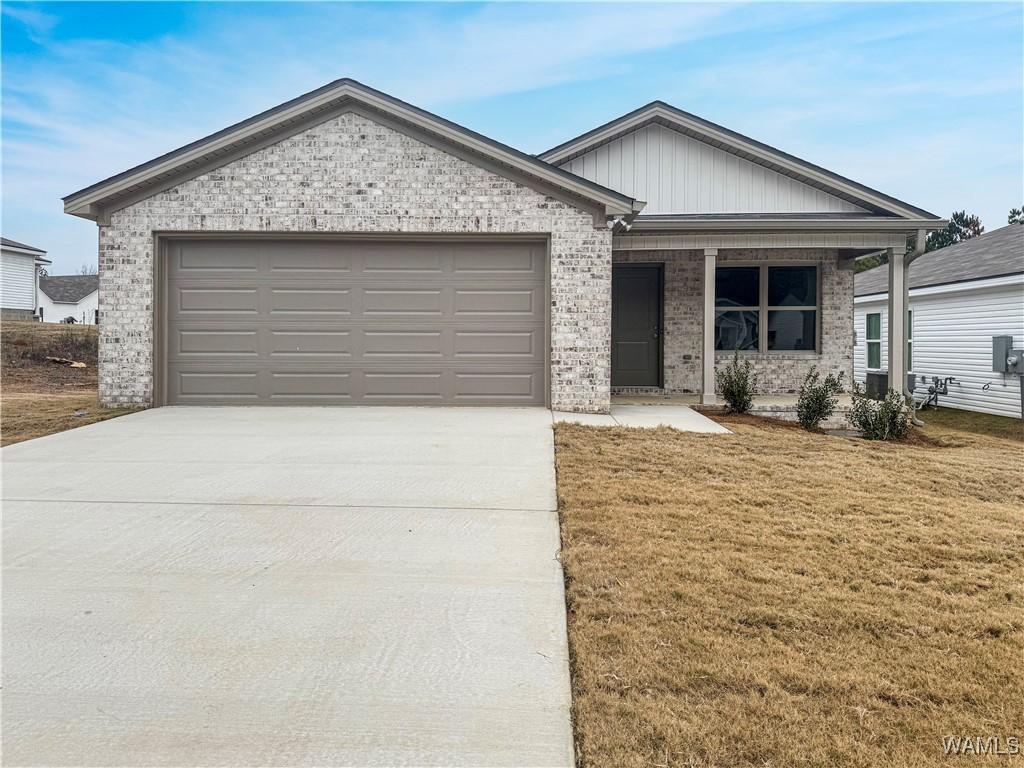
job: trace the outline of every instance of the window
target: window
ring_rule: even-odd
[[[793,265],[777,266],[723,266],[716,269],[715,284],[715,346],[717,350],[768,351],[815,351],[817,347],[818,305],[818,266]]]
[[[759,350],[760,304],[760,287],[761,271],[759,267],[717,268],[715,278],[715,348],[721,350],[746,350],[755,351]]]
[[[907,352],[906,367],[907,371],[913,371],[913,311],[908,309],[907,324]]]
[[[867,348],[867,368],[876,370],[881,368],[881,313],[869,313],[866,317],[866,335],[865,333]]]

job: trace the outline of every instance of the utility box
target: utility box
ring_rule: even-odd
[[[993,358],[992,363],[993,371],[1008,374],[1024,374],[1024,349],[1013,349],[1013,337],[1008,335],[992,336],[992,346]]]
[[[875,400],[883,400],[888,392],[888,371],[869,371],[866,373],[865,388],[865,392],[868,397]]]
[[[1012,336],[1006,335],[992,336],[992,369],[994,372],[1009,373],[1008,361],[1012,348]]]

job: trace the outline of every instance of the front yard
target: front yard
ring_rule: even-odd
[[[559,425],[556,431],[556,457],[573,667],[574,719],[581,766],[897,766],[1006,764],[1007,757],[944,758],[942,738],[951,735],[1021,737],[1024,717],[1024,449],[1018,425],[1006,420],[1000,436],[978,434],[986,419],[942,411],[913,443],[897,445],[826,436],[753,419],[723,419],[735,434],[725,436]]]
[[[97,326],[79,326],[31,322],[4,322],[0,329],[0,350],[2,357],[0,374],[0,445],[6,445],[99,421],[132,412],[131,408],[101,409],[97,399]],[[49,361],[48,357],[63,358],[86,364],[84,368],[66,366]]]

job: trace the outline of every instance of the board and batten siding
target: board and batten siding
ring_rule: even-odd
[[[643,214],[845,212],[864,212],[862,208],[838,197],[661,125],[650,124],[561,164],[563,169],[646,202]]]
[[[7,252],[3,252],[0,256],[0,307],[7,309],[36,310],[36,270],[35,257]]]
[[[932,376],[957,378],[949,386],[949,395],[939,397],[939,405],[1012,417],[1020,417],[1020,377],[1014,374],[1005,375],[992,370],[992,336],[1012,335],[1015,347],[1024,347],[1024,274],[1008,278],[976,281],[937,288],[916,289],[910,292],[910,308],[913,313],[913,372],[917,377],[919,392],[928,386]],[[860,383],[866,379],[866,316],[873,312],[881,313],[881,369],[887,369],[888,314],[885,294],[857,298],[855,306],[855,322],[854,376]],[[927,377],[927,383],[921,384],[921,375]]]

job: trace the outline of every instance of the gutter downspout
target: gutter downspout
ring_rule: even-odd
[[[905,293],[905,300],[904,304],[905,308],[909,309],[909,268],[912,263],[925,252],[927,230],[919,229],[916,236],[915,246],[912,254],[905,260],[904,267],[904,275],[903,286]],[[917,417],[916,407],[911,414],[911,421],[914,426],[921,427],[925,426],[925,423]],[[914,402],[912,393],[907,391],[906,378],[904,374],[902,385],[905,396],[909,395],[912,404]],[[907,346],[907,335],[905,331],[903,342],[903,349],[905,350]]]

